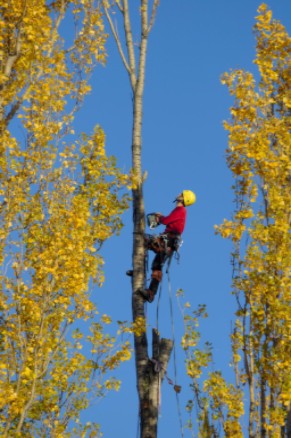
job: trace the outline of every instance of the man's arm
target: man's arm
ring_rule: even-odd
[[[160,214],[159,213],[158,219],[160,224],[167,225],[172,222],[180,218],[179,213],[177,209],[174,209],[168,216],[164,216]]]

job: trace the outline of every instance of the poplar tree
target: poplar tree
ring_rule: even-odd
[[[123,64],[128,74],[132,93],[133,113],[132,140],[131,149],[132,161],[133,199],[132,203],[133,209],[133,256],[132,301],[134,336],[134,342],[140,417],[140,437],[145,438],[153,438],[157,436],[158,411],[160,385],[165,373],[173,345],[170,339],[160,339],[158,331],[153,329],[152,357],[149,356],[145,313],[144,309],[145,303],[138,290],[145,287],[146,280],[145,275],[145,248],[144,244],[145,218],[143,192],[144,175],[142,168],[142,133],[143,111],[143,97],[145,80],[146,60],[149,35],[153,26],[159,2],[158,0],[142,0],[132,7],[131,13],[140,14],[139,38],[137,42],[134,38],[132,31],[132,21],[128,0],[116,0],[111,2],[103,0],[104,11],[108,20],[112,34],[115,39]],[[115,21],[116,13],[120,13],[124,34],[124,39],[120,37]]]
[[[291,213],[291,194],[290,190],[291,174],[290,162],[291,146],[291,39],[283,25],[272,17],[272,12],[262,3],[256,18],[255,32],[257,40],[255,64],[260,72],[258,83],[253,74],[241,69],[224,74],[222,83],[227,85],[234,102],[231,111],[231,119],[224,124],[230,136],[227,151],[227,163],[234,179],[235,210],[232,218],[216,228],[221,236],[232,240],[233,292],[238,306],[231,338],[233,355],[232,364],[235,374],[235,384],[228,384],[220,373],[214,372],[201,384],[202,369],[211,362],[211,352],[197,348],[199,336],[195,327],[197,316],[188,317],[184,345],[187,355],[187,371],[191,381],[194,396],[188,408],[198,407],[200,432],[203,437],[220,436],[218,429],[222,428],[226,437],[243,437],[242,419],[245,413],[249,437],[276,437],[291,436],[290,417],[291,391],[291,282],[290,277],[291,255],[290,227]]]
[[[97,125],[91,134],[84,134],[77,140],[72,127],[76,111],[89,91],[88,75],[97,63],[103,63],[105,58],[104,44],[106,40],[101,13],[94,0],[77,1],[3,0],[0,6],[0,239],[1,272],[0,277],[0,433],[3,437],[71,436],[98,435],[98,424],[81,425],[80,414],[94,398],[104,395],[107,390],[118,388],[119,383],[111,377],[105,379],[106,373],[131,356],[129,344],[118,345],[115,338],[106,334],[106,325],[111,322],[107,314],[97,318],[97,310],[90,296],[94,284],[101,285],[104,279],[102,270],[103,260],[99,252],[101,245],[112,235],[118,233],[122,225],[120,215],[127,206],[127,200],[120,191],[129,179],[119,171],[113,158],[106,155],[104,132]],[[61,35],[63,23],[75,30],[64,42]],[[87,327],[85,334],[78,328],[81,322]]]
[[[291,218],[290,166],[291,144],[291,39],[283,25],[279,21],[272,19],[272,12],[263,4],[259,9],[255,28],[257,39],[257,55],[255,61],[261,78],[257,88],[253,74],[239,70],[225,75],[223,79],[235,99],[235,103],[231,110],[233,120],[224,124],[229,133],[229,147],[227,151],[228,164],[235,179],[235,191],[236,211],[231,221],[225,221],[220,230],[223,237],[231,238],[234,245],[233,259],[234,267],[233,292],[237,298],[238,306],[236,326],[233,336],[234,362],[237,369],[238,385],[248,384],[250,398],[249,415],[249,436],[280,436],[291,400],[291,346],[290,341],[291,295],[290,269],[291,263],[290,224]],[[239,363],[242,357],[243,368],[241,372]]]

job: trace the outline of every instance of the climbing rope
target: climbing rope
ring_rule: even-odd
[[[140,434],[140,405],[138,409],[137,425],[136,438],[139,438]]]
[[[176,395],[176,400],[178,416],[181,434],[181,438],[184,438],[183,424],[182,419],[181,409],[179,397],[179,394],[181,390],[181,386],[177,384],[178,375],[177,368],[177,355],[176,351],[175,330],[174,320],[173,303],[172,291],[170,279],[170,274],[169,270],[172,258],[173,257],[169,257],[166,261],[166,271],[168,279],[168,288],[170,311],[171,325],[173,348],[174,373],[174,383],[169,377],[166,370],[163,370],[168,384],[172,385],[175,391]],[[157,308],[156,313],[156,326],[158,331],[159,323],[159,309],[162,292],[162,285],[163,287],[162,280],[158,292]],[[160,381],[159,379],[158,392],[157,396],[160,403]]]
[[[175,332],[174,320],[173,303],[172,290],[171,286],[169,269],[167,269],[168,283],[169,300],[170,310],[171,321],[172,333],[173,348],[174,368],[174,375],[175,383],[174,388],[176,395],[176,399],[178,416],[179,420],[181,435],[182,438],[184,437],[181,409],[179,397],[179,392],[181,391],[181,387],[177,384],[177,358],[176,353]]]

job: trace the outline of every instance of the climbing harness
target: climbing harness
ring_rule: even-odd
[[[145,240],[147,248],[151,250],[156,253],[163,252],[169,252],[168,248],[177,254],[177,260],[179,257],[179,251],[183,243],[181,236],[169,233],[164,233],[166,234],[161,234],[157,235],[153,234],[145,234]]]
[[[168,259],[168,266],[169,266],[173,255],[175,252],[177,260],[180,257],[178,252],[182,242],[179,234],[173,233],[165,233],[158,235],[145,235],[145,245],[146,249],[151,250],[156,254],[153,260],[151,267],[152,272],[150,284],[148,288],[138,290],[145,300],[149,302],[153,302],[155,296],[158,290],[160,283],[162,279],[162,272],[163,266]],[[148,261],[148,253],[146,253],[145,262],[145,269]]]

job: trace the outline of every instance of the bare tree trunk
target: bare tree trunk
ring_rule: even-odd
[[[124,0],[116,4],[122,14],[126,45],[126,49],[124,50],[116,28],[114,24],[108,4],[103,0],[103,7],[118,48],[123,63],[128,73],[133,94],[133,119],[132,142],[132,165],[134,177],[133,202],[133,258],[132,301],[133,321],[145,320],[144,301],[138,290],[145,287],[145,248],[144,244],[145,218],[143,194],[142,152],[143,97],[145,78],[145,71],[148,37],[154,21],[159,1],[154,0],[150,14],[148,10],[148,0],[141,0],[140,4],[141,28],[138,63],[136,63],[136,57],[131,28],[128,0]],[[173,346],[173,341],[166,339],[160,339],[158,332],[154,329],[152,344],[152,360],[148,354],[148,343],[146,331],[142,335],[134,334],[134,340],[137,380],[137,387],[139,399],[140,419],[140,438],[156,438],[160,396],[160,388],[167,366]]]
[[[243,350],[244,356],[244,367],[246,371],[248,381],[250,402],[249,409],[249,424],[248,426],[249,438],[254,438],[257,436],[256,423],[256,414],[257,416],[255,393],[255,384],[254,361],[254,355],[252,337],[252,311],[251,306],[249,311],[250,315],[249,326],[248,333],[249,331],[249,336],[247,336],[247,326],[246,328],[247,321],[246,316],[247,312],[247,308],[246,304],[244,309],[243,326],[243,332],[244,346]]]
[[[138,379],[139,389],[140,413],[140,438],[153,438],[157,437],[158,414],[159,414],[160,398],[161,385],[168,363],[173,346],[172,341],[167,339],[160,339],[157,331],[153,329],[152,347],[153,353],[152,359],[147,358],[146,364],[142,374],[141,373]],[[136,371],[139,371],[138,366]]]
[[[287,438],[291,438],[291,402],[289,405],[287,417],[286,422],[286,434]]]

